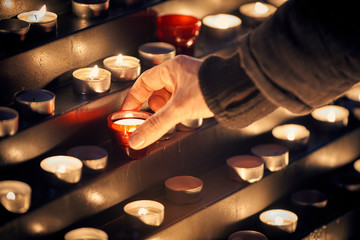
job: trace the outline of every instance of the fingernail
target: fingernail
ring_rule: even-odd
[[[145,141],[144,137],[140,134],[142,133],[135,133],[130,136],[129,143],[132,148],[137,149],[141,147],[141,145],[143,145]]]

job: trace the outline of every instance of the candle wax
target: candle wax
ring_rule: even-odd
[[[57,15],[54,13],[50,12],[46,12],[44,16],[37,19],[33,16],[39,12],[37,11],[30,11],[32,12],[27,12],[19,14],[18,17],[21,20],[31,23],[47,23],[53,21],[57,19]]]
[[[18,193],[9,191],[1,196],[0,200],[2,205],[9,211],[11,212],[22,213],[26,212],[29,209],[30,205],[29,197],[28,197],[23,194]]]

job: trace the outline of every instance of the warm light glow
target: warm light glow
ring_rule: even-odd
[[[12,6],[12,1],[10,0],[5,0],[4,5],[8,7]]]
[[[14,193],[10,191],[10,193],[9,191],[6,195],[6,198],[9,200],[15,200],[16,198],[15,194]]]
[[[36,20],[40,20],[45,16],[46,10],[46,5],[44,5],[41,9],[34,14],[35,21]]]
[[[288,130],[287,134],[287,138],[289,141],[293,141],[295,140],[296,132],[297,132],[296,128],[292,127],[291,126]]]
[[[67,168],[65,165],[59,165],[59,166],[56,171],[59,173],[65,173]]]
[[[335,122],[336,118],[336,115],[334,111],[329,111],[327,114],[327,120],[330,122]]]
[[[232,18],[228,17],[230,16],[223,15],[219,14],[221,15],[216,16],[214,23],[215,23],[215,26],[221,29],[225,29],[229,28],[229,27],[232,23],[233,22]]]
[[[274,224],[277,225],[283,225],[284,223],[284,219],[282,217],[278,216],[277,215],[274,219]]]
[[[97,65],[94,66],[94,67],[90,72],[89,76],[91,80],[92,80],[97,78],[99,73],[99,69]]]
[[[358,95],[358,99],[360,102],[360,92]]]
[[[119,54],[116,59],[116,65],[122,65],[124,61],[124,58],[122,54]]]
[[[263,4],[260,2],[256,2],[254,6],[254,12],[258,14],[263,14],[267,12],[268,12],[269,9],[268,8],[265,4]]]
[[[139,216],[143,216],[147,214],[148,212],[148,210],[144,208],[140,208],[138,212],[138,213]]]
[[[136,129],[136,127],[133,127],[129,129],[128,132],[130,133],[135,131]]]

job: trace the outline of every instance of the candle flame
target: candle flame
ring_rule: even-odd
[[[95,79],[97,78],[99,73],[99,69],[97,65],[95,65],[90,72],[89,76],[91,80]]]
[[[59,173],[65,173],[67,168],[65,165],[60,165],[57,169],[56,171]]]
[[[44,6],[38,11],[34,14],[34,18],[37,20],[38,20],[42,19],[45,15],[46,11],[46,5],[42,5]]]
[[[9,200],[15,200],[16,198],[15,194],[14,193],[10,191],[10,193],[9,191],[6,195],[6,198]]]
[[[215,26],[221,29],[225,29],[229,28],[230,24],[231,26],[232,19],[227,16],[222,15],[218,15],[217,17],[216,15],[215,22]]]
[[[138,212],[138,213],[139,216],[143,216],[147,214],[148,212],[148,210],[144,208],[140,208]]]
[[[274,224],[277,225],[283,225],[284,223],[284,219],[282,217],[278,216],[276,216],[274,220]]]
[[[124,60],[124,58],[122,54],[119,54],[116,59],[116,65],[122,65]]]
[[[327,120],[330,122],[335,122],[336,118],[336,115],[334,111],[329,111],[327,114]]]
[[[291,128],[293,127],[289,128],[287,134],[287,138],[289,141],[293,141],[295,140],[296,132],[297,132],[296,128]]]
[[[268,12],[268,7],[264,4],[260,2],[256,2],[254,6],[254,12],[258,14],[263,14],[267,12]]]

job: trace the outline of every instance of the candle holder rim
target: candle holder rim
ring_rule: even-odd
[[[202,23],[201,24],[201,19],[200,19],[193,15],[183,14],[169,13],[167,14],[161,15],[157,17],[157,23],[159,24],[160,19],[162,20],[165,18],[184,17],[186,17],[192,20],[193,20],[193,22],[179,25],[179,24],[172,25],[168,24],[170,23],[166,24],[166,28],[171,29],[181,29],[191,27],[195,25],[200,27]]]
[[[261,158],[257,156],[249,154],[245,154],[243,155],[237,155],[230,157],[226,160],[226,162],[229,167],[242,168],[251,169],[261,167],[263,164],[264,166],[264,160]],[[249,160],[247,159],[256,160],[257,160],[258,165],[249,167],[238,166],[234,166],[230,164],[236,162],[236,160]]]
[[[6,107],[0,106],[0,111],[6,112],[10,113],[9,112],[13,114],[14,116],[11,118],[4,119],[0,119],[0,122],[9,121],[11,121],[17,118],[19,118],[19,114],[18,111],[9,107]]]
[[[55,99],[56,96],[55,93],[52,92],[48,90],[44,89],[28,89],[26,90],[22,90],[18,91],[14,94],[14,98],[17,102],[27,104],[32,103],[32,101],[28,101],[21,99],[17,98],[23,93],[32,91],[35,92],[40,92],[50,94],[48,95],[52,97],[51,98],[45,101],[50,101],[54,99]],[[46,102],[44,101],[33,101],[36,102]]]
[[[48,157],[44,159],[40,162],[40,167],[45,171],[52,173],[54,173],[50,167],[49,169],[48,162],[55,159],[60,158],[59,162],[61,159],[62,158],[66,160],[71,159],[75,161],[76,162],[72,162],[75,163],[76,167],[76,169],[69,170],[67,173],[70,173],[78,171],[82,169],[83,165],[82,161],[79,159],[75,157],[66,155],[56,155],[54,156]]]
[[[138,200],[127,203],[123,208],[125,210],[123,211],[130,215],[134,216],[133,214],[129,213],[129,210],[139,207],[153,207],[159,209],[160,211],[164,211],[165,207],[163,204],[157,201],[151,200]]]
[[[303,189],[305,190],[301,190],[297,191],[291,195],[291,200],[295,203],[299,205],[310,206],[308,205],[315,206],[325,207],[327,203],[328,199],[326,195],[322,192],[318,190],[314,189]],[[307,197],[310,199],[305,199]],[[309,201],[304,201],[307,200]]]
[[[30,28],[30,23],[19,19],[13,18],[9,18],[11,19],[4,19],[0,21],[0,32],[4,33],[8,33],[15,32],[21,34],[25,34]],[[14,28],[8,29],[2,28],[2,27],[3,24],[16,24],[14,23],[18,23],[22,25],[20,28]],[[6,27],[7,26],[3,26],[4,27]]]
[[[264,223],[274,226],[289,226],[293,224],[298,221],[298,215],[293,212],[288,210],[282,209],[271,209],[263,212],[259,215],[259,219]],[[279,225],[279,224],[272,223],[272,221],[269,221],[268,218],[269,215],[275,214],[277,213],[285,213],[290,217],[292,221],[286,224],[284,223]]]
[[[138,118],[146,120],[145,119],[147,118],[135,117],[125,117],[113,119],[112,117],[117,114],[120,114],[125,113],[123,114],[130,113],[138,113],[146,115],[148,117],[150,117],[152,114],[148,112],[144,111],[139,111],[125,110],[121,110],[119,111],[113,112],[108,115],[107,118],[108,122],[114,124],[116,124],[113,122],[120,119],[133,118]]]
[[[229,16],[234,17],[235,20],[236,18],[236,24],[230,26],[224,29],[225,30],[238,27],[242,24],[242,22],[241,18],[238,17],[234,15],[230,14],[221,13],[219,14],[214,14],[208,15],[202,18],[202,23],[208,27],[213,28],[215,27],[210,25],[208,25],[210,24],[206,22],[206,20],[211,18],[215,18],[219,16]],[[222,29],[224,28],[220,28],[218,29]]]
[[[130,67],[120,66],[122,65],[115,67],[117,68],[121,68],[132,69],[130,70],[134,69],[138,69],[139,68],[140,60],[138,58],[130,56],[127,56],[123,55],[124,59],[125,61],[125,59],[130,60],[134,60],[130,62],[136,63],[136,65],[131,67]],[[113,60],[114,58],[116,61],[117,56],[112,56],[105,58],[103,61],[104,66],[108,65],[108,62]]]
[[[22,181],[14,180],[2,180],[4,181],[0,181],[0,192],[4,191],[5,190],[11,190],[15,189],[18,191],[16,192],[20,192],[23,194],[31,193],[32,190],[30,185]],[[9,184],[11,184],[10,188],[9,185]]]
[[[141,45],[138,50],[140,54],[142,54],[152,56],[152,55],[156,56],[163,55],[167,55],[172,53],[176,51],[176,49],[174,45],[169,43],[158,41],[156,42],[148,42]],[[144,51],[147,50],[143,48],[151,46],[155,47],[157,47],[161,48],[161,47],[161,45],[169,48],[167,48],[169,51],[161,53],[155,53]],[[162,48],[162,49],[166,49],[164,48]]]
[[[203,186],[203,180],[202,180],[199,178],[193,176],[187,175],[180,175],[182,176],[177,176],[169,178],[164,182],[165,186],[169,189],[175,192],[188,192],[190,193],[199,192],[202,190]],[[192,186],[189,188],[185,190],[179,189],[175,189],[171,186],[168,185],[174,181],[179,180],[179,178],[183,179],[186,178],[197,181],[196,182],[197,186],[194,187]]]
[[[81,240],[83,236],[84,237],[87,237],[89,236],[87,235],[84,236],[84,233],[81,233],[79,232],[91,230],[97,237],[101,237],[99,239],[97,238],[95,239],[102,240],[107,240],[108,238],[108,234],[104,231],[100,229],[89,227],[82,227],[80,228],[74,229],[66,233],[64,237],[65,240],[74,240],[78,239]],[[78,238],[78,234],[81,234],[81,236],[80,238]],[[94,236],[90,236],[91,239]],[[71,236],[74,235],[76,236]]]
[[[105,0],[101,2],[95,3],[85,3],[74,0],[72,0],[73,4],[75,4],[79,6],[87,6],[85,7],[98,6],[103,5],[108,3],[111,0]]]
[[[310,131],[303,125],[290,123],[291,124],[284,124],[277,126],[272,129],[272,135],[277,138],[284,140],[289,140],[286,138],[281,138],[283,137],[279,136],[278,131],[281,131],[281,129],[284,129],[292,127],[296,127],[301,129],[302,132],[303,130],[305,134],[303,138],[307,138],[310,134]]]
[[[29,20],[25,22],[29,22],[31,24],[38,24],[49,23],[55,21],[57,21],[57,14],[53,12],[47,11],[46,11],[45,15],[49,15],[53,17],[54,18],[47,21],[41,20],[42,21],[37,21]],[[17,18],[23,21],[25,21],[21,18],[28,15],[33,15],[38,12],[38,10],[34,10],[32,11],[24,12],[17,15]]]
[[[80,81],[87,82],[101,82],[106,81],[103,79],[83,79],[76,76],[74,74],[78,73],[82,71],[86,71],[90,70],[90,71],[94,68],[90,67],[86,67],[84,68],[80,68],[73,71],[72,74],[73,77]],[[101,70],[102,73],[105,73],[107,76],[108,77],[110,76],[111,78],[111,72],[109,70],[102,68],[99,67],[98,70],[99,68],[99,75]]]
[[[360,173],[360,159],[357,159],[353,164],[354,169],[359,173]]]
[[[256,1],[252,2],[246,2],[243,4],[239,6],[239,13],[244,14],[242,10],[240,10],[240,9],[244,9],[243,10],[252,7],[253,4],[255,6],[256,3],[259,2],[264,5],[268,7],[269,10],[265,13],[261,14],[258,14],[258,16],[253,16],[256,17],[267,17],[273,14],[277,9],[277,7],[270,3],[266,3],[261,1]]]
[[[327,105],[315,109],[311,112],[311,116],[315,119],[319,121],[326,122],[328,122],[325,119],[319,118],[320,114],[322,111],[326,111],[327,109],[332,108],[338,111],[338,113],[344,113],[341,115],[345,118],[347,118],[349,115],[349,110],[344,107],[337,105]]]
[[[107,150],[101,147],[93,145],[80,145],[82,146],[78,146],[71,148],[67,151],[67,155],[70,156],[77,158],[82,161],[100,160],[101,159],[108,157],[108,153]],[[83,159],[84,154],[85,155],[89,155],[93,156],[95,155],[97,156],[92,158],[87,159]]]
[[[261,240],[268,240],[268,238],[262,233],[257,231],[251,230],[240,230],[242,231],[238,231],[231,234],[228,238],[228,240],[231,240],[238,235],[242,233],[247,234],[247,233],[252,234],[256,236],[262,237],[263,239]]]

